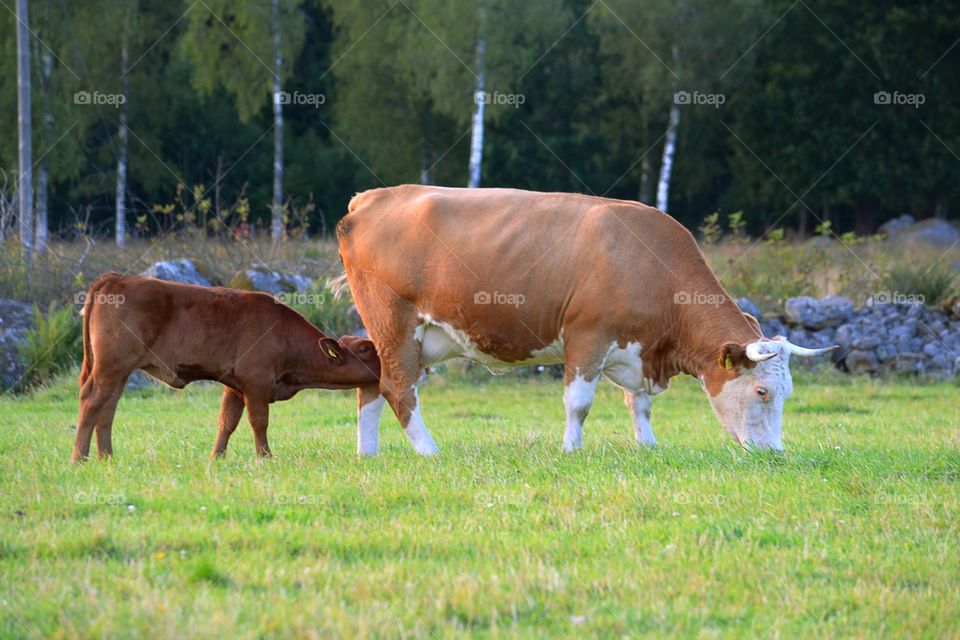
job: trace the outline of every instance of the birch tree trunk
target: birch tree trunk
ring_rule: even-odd
[[[274,143],[272,225],[272,238],[275,243],[282,238],[284,229],[283,214],[283,117],[281,97],[282,38],[281,34],[279,0],[272,0],[272,23],[274,42],[274,90],[273,101],[274,123]]]
[[[127,184],[128,152],[128,138],[127,101],[129,89],[128,74],[128,47],[126,35],[124,35],[121,47],[122,93],[123,99],[119,107],[118,150],[117,165],[115,242],[118,247],[124,247],[126,239],[126,213],[125,200]]]
[[[660,175],[657,188],[656,207],[662,211],[667,212],[671,175],[676,148],[677,132],[680,116],[680,107],[674,102],[671,106],[669,114],[669,128],[665,138]]]
[[[32,155],[30,52],[27,0],[17,0],[17,60],[18,116],[19,202],[19,229],[25,258],[28,264],[32,266],[32,249],[34,233],[33,222]]]
[[[652,182],[651,177],[652,169],[648,153],[641,159],[641,171],[639,197],[639,201],[644,204],[649,204],[651,197],[651,186]]]
[[[469,160],[468,183],[468,188],[476,188],[480,186],[484,138],[484,113],[486,100],[485,87],[485,55],[486,51],[485,22],[485,9],[482,0],[478,5],[478,36],[476,47],[475,57],[477,72],[474,96],[475,106],[472,121],[471,143]]]
[[[48,187],[49,179],[48,162],[45,156],[41,161],[38,168],[37,183],[35,232],[35,247],[38,254],[44,254],[48,243]],[[42,126],[45,138],[49,139],[49,135],[53,125],[53,118],[50,108],[49,82],[52,70],[52,56],[49,51],[45,50],[40,54],[41,67],[43,110]]]

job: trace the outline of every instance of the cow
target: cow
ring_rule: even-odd
[[[245,408],[254,433],[256,456],[271,456],[267,438],[269,403],[288,399],[305,388],[339,389],[362,388],[361,396],[378,397],[379,360],[371,341],[350,336],[336,340],[323,334],[298,313],[267,294],[216,287],[211,288],[109,272],[97,278],[89,288],[84,302],[82,325],[83,358],[80,375],[79,414],[72,462],[88,458],[92,432],[96,429],[99,458],[112,455],[111,432],[116,407],[130,374],[137,368],[177,389],[197,380],[212,380],[224,385],[216,440],[210,458],[223,455]]]
[[[622,389],[638,443],[651,447],[656,443],[651,424],[651,398],[666,389],[671,378],[683,372],[698,379],[723,427],[741,446],[782,450],[782,410],[792,391],[789,357],[820,355],[833,348],[811,349],[796,346],[784,338],[765,339],[756,319],[742,312],[710,269],[693,236],[671,216],[637,202],[566,193],[543,193],[501,188],[469,189],[403,185],[357,193],[336,230],[345,279],[382,362],[381,395],[359,398],[358,453],[378,454],[378,423],[385,402],[389,404],[416,451],[425,456],[439,452],[423,421],[417,388],[422,368],[451,358],[464,357],[494,370],[509,366],[562,363],[566,421],[562,447],[569,452],[582,447],[582,431],[601,375]]]

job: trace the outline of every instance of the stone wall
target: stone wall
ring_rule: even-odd
[[[850,300],[841,296],[829,296],[819,299],[804,296],[787,300],[782,314],[766,315],[760,319],[765,336],[785,335],[793,343],[807,347],[821,347],[836,344],[841,348],[833,352],[833,362],[844,371],[877,375],[894,372],[915,374],[938,379],[948,379],[960,375],[960,301],[954,301],[940,309],[929,308],[920,303],[902,304],[872,300],[864,307],[856,309]],[[758,310],[748,299],[742,298],[737,301],[743,310],[756,315]]]

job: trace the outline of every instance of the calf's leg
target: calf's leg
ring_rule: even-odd
[[[591,409],[600,375],[605,352],[607,348],[604,343],[595,341],[584,341],[571,338],[565,347],[564,394],[563,393],[566,420],[563,444],[564,451],[570,452],[582,447],[583,425]]]
[[[235,390],[228,387],[224,389],[218,423],[218,429],[217,438],[210,456],[212,460],[225,454],[229,440],[239,423],[244,409],[244,400],[242,395]]]
[[[256,455],[261,458],[272,457],[267,438],[267,432],[269,417],[269,395],[252,395],[248,393],[244,397],[246,407],[250,424],[254,433]]]
[[[95,371],[84,380],[80,393],[80,403],[75,445],[71,458],[72,463],[88,459],[91,439],[95,428],[97,433],[98,457],[104,459],[112,455],[111,431],[113,419],[118,401],[123,391],[127,376],[108,376]]]

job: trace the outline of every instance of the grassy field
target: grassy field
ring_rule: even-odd
[[[729,442],[695,382],[680,379],[654,404],[654,426],[661,448],[649,452],[634,445],[625,409],[615,388],[603,384],[587,426],[582,453],[562,455],[561,387],[555,380],[481,377],[474,381],[435,378],[422,392],[426,419],[443,452],[439,459],[417,459],[391,416],[384,420],[381,457],[359,461],[354,454],[354,395],[310,392],[273,407],[271,443],[276,459],[256,464],[248,426],[237,430],[226,459],[209,464],[220,389],[195,385],[181,392],[155,387],[125,394],[117,414],[112,462],[69,466],[76,407],[74,382],[61,382],[30,397],[0,397],[0,520],[0,637],[207,636],[252,637],[505,635],[510,636],[572,636],[957,637],[960,632],[960,398],[956,385],[870,382],[830,376],[826,382],[800,377],[786,411],[784,456],[748,454]]]

